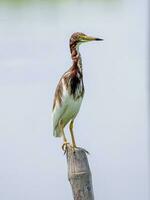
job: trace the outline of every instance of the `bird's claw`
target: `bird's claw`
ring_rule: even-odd
[[[79,147],[79,149],[80,149],[85,152],[85,153],[90,154],[86,149]]]
[[[64,154],[66,154],[68,148],[71,148],[74,154],[75,152],[75,150],[79,148],[78,147],[70,144],[71,143],[65,142],[64,142],[62,146],[62,150],[64,151]]]
[[[70,144],[68,142],[64,142],[62,146],[62,151],[63,149],[65,155],[66,152],[68,147],[66,147]]]
[[[72,148],[74,154],[76,150],[81,150],[88,154],[89,154],[89,152],[83,148],[72,145],[69,146]]]
[[[77,152],[75,151],[77,150],[81,150],[88,154],[89,154],[89,152],[83,148],[79,147],[78,147],[75,145],[73,145],[67,142],[64,142],[62,146],[62,150],[64,151],[64,154],[66,154],[68,148],[71,148],[73,153]]]
[[[70,146],[72,150],[74,154],[75,152],[75,151],[78,147],[74,145],[70,145]]]

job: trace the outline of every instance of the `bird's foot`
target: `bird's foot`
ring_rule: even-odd
[[[88,154],[91,154],[85,149],[80,147],[78,148]]]
[[[74,154],[76,150],[81,150],[88,154],[89,154],[89,152],[83,148],[79,147],[78,147],[75,145],[70,145],[71,149],[72,148]]]
[[[66,141],[67,142],[64,142],[62,146],[62,150],[64,151],[64,154],[66,154],[69,147],[71,149],[74,154],[77,150],[81,150],[88,154],[89,154],[89,152],[83,148],[79,147],[78,147],[75,145],[71,144]]]
[[[62,146],[62,150],[63,150],[65,155],[66,152],[69,144],[66,140],[66,142],[64,142]]]
[[[70,146],[73,152],[74,154],[75,152],[78,148],[76,145],[71,144]]]

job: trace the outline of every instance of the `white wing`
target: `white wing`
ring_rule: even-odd
[[[52,116],[53,118],[53,135],[56,137],[60,137],[62,134],[61,129],[60,131],[59,123],[61,119],[62,115],[63,115],[67,108],[67,105],[62,103],[62,105],[59,105],[57,101],[56,104],[53,110]]]
[[[61,101],[61,105],[56,98],[55,102],[56,100],[55,105],[56,106],[54,106],[52,115],[53,119],[53,135],[56,137],[60,137],[62,134],[62,130],[60,130],[60,126],[59,125],[60,121],[62,118],[62,116],[65,112],[67,108],[66,99],[67,93],[66,88],[64,84],[64,80],[62,79],[61,78],[59,84],[62,84],[63,89],[62,92]]]

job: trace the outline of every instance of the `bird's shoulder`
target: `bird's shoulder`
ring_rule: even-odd
[[[56,105],[57,102],[59,105],[61,105],[62,101],[63,94],[63,90],[65,89],[68,84],[69,79],[70,75],[70,71],[68,69],[61,77],[57,85],[54,96],[53,107],[53,111]]]
[[[75,94],[76,89],[80,86],[82,86],[81,91],[82,89],[84,93],[84,89],[82,77],[82,73],[80,72],[75,68],[72,67],[64,73],[60,79],[57,85],[55,92],[53,106],[53,111],[56,105],[57,102],[60,106],[61,105],[63,100],[64,94],[66,94],[70,93],[70,95],[73,94]]]

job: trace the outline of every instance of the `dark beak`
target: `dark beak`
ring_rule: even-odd
[[[104,39],[99,38],[95,38],[96,41],[103,41]]]

